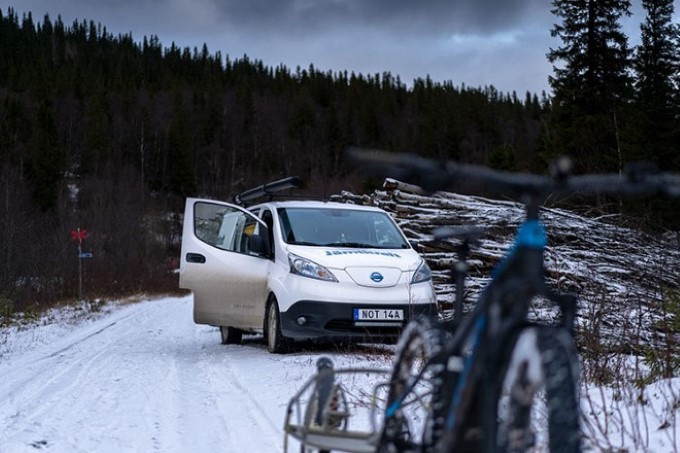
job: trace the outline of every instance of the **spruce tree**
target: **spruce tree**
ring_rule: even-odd
[[[33,188],[33,200],[42,210],[50,210],[56,207],[64,175],[65,163],[65,153],[58,140],[58,132],[54,116],[54,108],[50,100],[44,100],[38,108],[35,121],[34,134],[32,142],[28,152],[27,167],[28,176]]]
[[[677,148],[680,141],[680,98],[678,94],[678,85],[680,74],[680,32],[678,24],[673,23],[673,0],[643,0],[643,7],[647,14],[641,26],[641,43],[636,50],[634,64],[636,79],[635,87],[636,95],[635,99],[636,151],[635,158],[656,163],[662,169],[672,171],[680,171],[680,153]],[[678,228],[680,224],[680,202],[657,199],[652,199],[638,204],[628,203],[631,210],[645,218],[650,226]]]
[[[169,126],[167,158],[168,191],[183,197],[195,195],[197,185],[195,169],[195,152],[191,135],[191,127],[189,122],[186,108],[182,99],[181,90],[176,89],[174,96],[174,117]]]
[[[103,170],[107,168],[112,159],[112,148],[110,130],[110,123],[107,102],[103,92],[94,96],[90,103],[85,120],[84,146],[81,152],[80,167],[80,171],[82,175],[97,174],[101,174]]]
[[[551,36],[561,39],[562,45],[549,51],[548,58],[553,65],[554,75],[548,78],[554,93],[554,132],[559,138],[556,142],[560,148],[552,151],[573,156],[578,170],[612,170],[620,168],[622,161],[622,149],[619,137],[622,106],[630,100],[629,51],[626,35],[621,30],[620,18],[630,15],[630,0],[553,0],[552,13],[562,21],[552,27]]]
[[[680,28],[672,22],[674,9],[673,0],[643,0],[643,7],[646,12],[646,19],[641,25],[641,43],[636,50],[634,64],[636,76],[636,111],[639,116],[639,157],[656,162],[666,168],[680,169],[680,157],[677,150],[679,113],[680,114],[677,80],[680,70]]]

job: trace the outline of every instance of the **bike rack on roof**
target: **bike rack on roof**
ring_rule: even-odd
[[[302,181],[299,177],[294,176],[275,181],[244,191],[234,196],[234,202],[240,205],[244,205],[248,201],[265,196],[269,196],[271,198],[277,193],[286,190],[299,187],[302,185]]]

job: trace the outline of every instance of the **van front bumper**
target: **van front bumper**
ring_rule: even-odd
[[[286,311],[280,313],[281,327],[284,336],[297,341],[314,340],[348,342],[382,342],[396,340],[407,322],[420,314],[430,315],[435,317],[439,314],[436,303],[426,304],[372,304],[302,300],[295,303]],[[357,321],[353,319],[354,309],[375,309],[386,310],[398,309],[403,310],[405,321]]]

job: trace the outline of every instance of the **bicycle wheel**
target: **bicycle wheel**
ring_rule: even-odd
[[[509,452],[541,451],[562,452],[580,452],[579,406],[578,401],[578,358],[572,335],[564,329],[545,326],[536,326],[521,329],[509,360],[500,394],[497,400],[497,412],[498,416],[496,440],[498,451]]]
[[[404,330],[397,345],[394,367],[390,382],[387,403],[388,413],[392,406],[403,398],[393,414],[387,414],[381,439],[380,452],[404,451],[408,450],[425,451],[434,443],[428,434],[433,431],[428,427],[432,422],[432,409],[433,395],[438,384],[432,381],[442,374],[435,369],[443,365],[432,365],[422,372],[427,361],[442,350],[446,332],[437,320],[423,314],[409,323]],[[404,394],[415,381],[412,389],[405,397]]]

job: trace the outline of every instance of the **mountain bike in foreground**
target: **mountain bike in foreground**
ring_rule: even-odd
[[[337,450],[389,452],[440,452],[461,451],[514,452],[532,450],[563,452],[580,452],[578,361],[573,334],[576,311],[576,296],[558,293],[546,284],[543,256],[547,241],[545,230],[539,218],[539,209],[548,197],[556,194],[591,193],[631,196],[655,194],[670,197],[680,197],[680,175],[654,172],[645,167],[633,167],[625,173],[571,176],[564,162],[557,163],[551,176],[507,173],[479,166],[429,160],[418,156],[374,151],[349,150],[349,157],[356,164],[385,176],[417,184],[429,191],[443,190],[461,182],[475,182],[524,202],[526,217],[518,229],[514,245],[492,273],[491,280],[479,296],[471,313],[463,317],[460,312],[464,272],[458,276],[456,310],[453,321],[444,322],[421,316],[407,325],[399,341],[379,430],[366,438],[362,449],[345,449],[340,442],[334,445]],[[530,305],[537,298],[551,301],[559,308],[561,315],[559,324],[544,325],[528,322]],[[439,230],[434,238],[470,242],[478,239],[479,232],[473,228]]]

